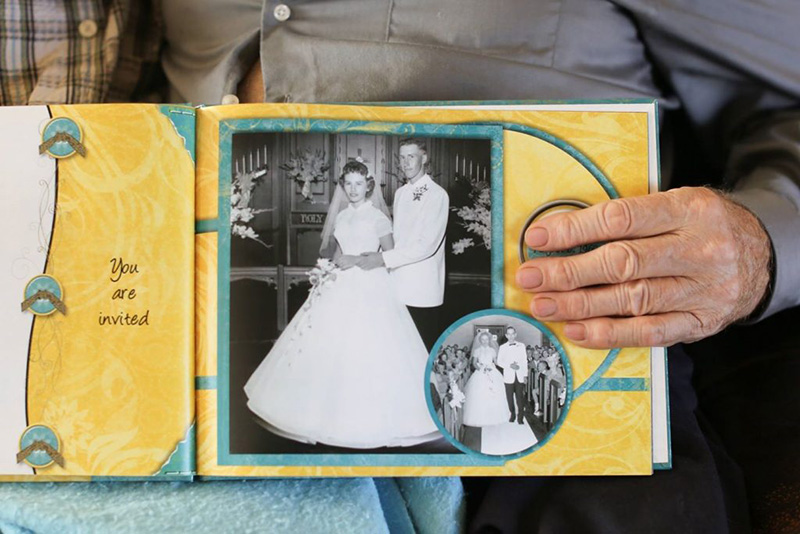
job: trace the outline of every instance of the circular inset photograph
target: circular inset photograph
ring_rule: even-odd
[[[571,375],[569,363],[558,340],[544,325],[529,317],[509,310],[493,309],[473,313],[457,321],[443,333],[432,350],[427,369],[430,386],[428,394],[429,407],[439,428],[452,443],[461,450],[493,456],[523,456],[540,447],[556,432],[567,412],[571,396]]]

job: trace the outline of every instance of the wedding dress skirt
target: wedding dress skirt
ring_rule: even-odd
[[[526,423],[522,425],[506,421],[495,425],[483,427],[481,433],[481,452],[490,455],[506,455],[515,454],[528,449],[538,442],[530,426]]]
[[[465,400],[463,410],[463,424],[474,427],[484,427],[508,422],[510,416],[503,378],[502,374],[493,366],[485,370],[477,370],[470,376],[464,389]]]
[[[365,271],[355,267],[338,273],[336,279],[324,288],[316,300],[309,300],[297,313],[245,386],[249,408],[262,419],[277,433],[298,441],[353,448],[370,448],[414,445],[440,437],[426,405],[424,373],[428,354],[407,308],[395,295],[388,272],[383,268]]]

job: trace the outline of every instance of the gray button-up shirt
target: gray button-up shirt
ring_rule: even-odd
[[[269,1],[165,0],[164,11],[168,43],[163,62],[176,101],[217,104],[226,93],[233,93],[244,74],[260,58],[267,101],[326,102],[363,101],[657,98],[664,112],[662,158],[664,183],[669,184],[671,171],[688,183],[724,184],[733,188],[735,198],[756,213],[770,234],[775,254],[774,291],[763,317],[800,303],[800,1],[755,2],[743,0],[662,0],[658,2],[635,0],[354,0]]]

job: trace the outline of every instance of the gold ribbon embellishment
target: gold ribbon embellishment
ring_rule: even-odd
[[[40,440],[38,440],[33,442],[33,443],[17,453],[17,463],[21,463],[32,453],[36,451],[43,451],[58,465],[63,468],[65,464],[63,456],[49,444]]]
[[[83,144],[68,133],[64,132],[58,132],[42,143],[39,147],[39,154],[41,155],[47,152],[56,142],[66,142],[79,154],[84,158],[86,155],[86,150]]]
[[[57,297],[52,292],[45,290],[40,290],[21,303],[21,308],[23,312],[32,306],[37,300],[44,299],[48,300],[57,310],[63,314],[66,314],[66,305]]]

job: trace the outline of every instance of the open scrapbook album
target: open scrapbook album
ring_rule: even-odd
[[[562,324],[536,322],[528,313],[530,295],[516,288],[513,275],[520,264],[543,253],[526,247],[523,231],[533,222],[558,212],[581,209],[612,198],[649,194],[659,189],[656,103],[649,101],[618,102],[441,102],[370,105],[263,104],[204,107],[131,104],[0,108],[0,206],[6,226],[0,258],[0,480],[38,481],[131,479],[186,480],[218,477],[528,475],[646,475],[671,466],[665,349],[660,348],[582,349],[562,336]],[[599,245],[557,253],[574,255]]]

